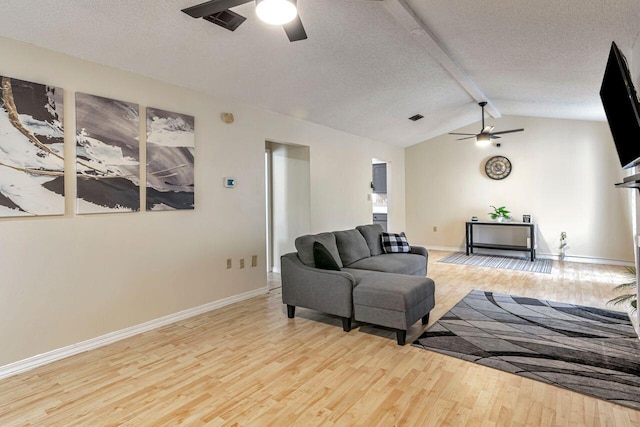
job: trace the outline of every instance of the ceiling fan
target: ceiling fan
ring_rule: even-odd
[[[297,0],[255,0],[256,7],[256,13],[260,19],[269,24],[276,25],[282,25],[290,41],[293,42],[307,39],[307,35],[300,18],[297,9]],[[250,2],[254,0],[211,0],[200,4],[183,9],[181,11],[195,18],[201,18],[220,26],[228,30],[233,31],[241,25],[247,18],[230,10],[232,8]]]
[[[484,108],[487,104],[487,102],[480,102],[479,105],[482,109],[482,131],[478,134],[460,133],[452,132],[448,134],[453,135],[464,135],[464,138],[459,138],[456,140],[463,140],[475,138],[477,143],[481,145],[489,144],[492,139],[499,139],[500,135],[504,134],[524,131],[524,128],[508,130],[504,131],[494,132],[492,131],[496,128],[493,126],[485,126],[484,117]]]
[[[295,0],[281,0],[277,1],[269,0],[256,0],[256,12],[260,18],[266,22],[276,25],[282,25],[288,37],[291,42],[307,39],[307,35],[298,14]],[[208,21],[221,26],[231,31],[233,31],[247,19],[229,9],[249,2],[254,0],[212,0],[196,5],[181,10],[194,18],[203,18]],[[276,7],[281,6],[284,18],[280,20],[267,21],[265,17],[269,15],[269,10],[264,13],[264,8],[269,6],[276,2]]]

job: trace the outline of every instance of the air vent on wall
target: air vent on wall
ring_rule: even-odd
[[[409,120],[416,121],[421,119],[425,117],[420,114],[417,114],[409,118]]]
[[[220,26],[230,31],[234,31],[239,26],[246,20],[246,18],[232,11],[228,10],[223,10],[225,11],[218,12],[211,15],[205,16],[202,18],[208,21]]]

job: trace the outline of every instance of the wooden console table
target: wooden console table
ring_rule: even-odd
[[[513,222],[502,222],[480,221],[466,221],[466,255],[472,254],[474,248],[495,249],[499,250],[520,251],[529,252],[530,254],[531,261],[535,260],[535,223]],[[477,243],[473,241],[473,225],[508,227],[525,227],[529,229],[529,237],[530,243],[529,247],[526,245],[509,245],[486,243]]]

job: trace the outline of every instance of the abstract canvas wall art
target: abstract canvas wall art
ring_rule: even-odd
[[[146,198],[147,210],[165,210],[194,209],[194,152],[195,146],[194,121],[195,117],[154,108],[147,108],[147,194]]]
[[[64,141],[63,118],[63,89],[0,75],[0,217],[44,215],[63,215],[65,207],[64,198]]]
[[[139,146],[139,110],[138,105],[122,101],[81,93],[76,93],[76,141],[77,209],[78,214],[138,211],[140,207]]]

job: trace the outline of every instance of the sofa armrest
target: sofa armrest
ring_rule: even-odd
[[[410,249],[410,253],[418,255],[421,255],[425,257],[425,264],[424,275],[426,276],[427,272],[428,262],[428,253],[427,249],[421,246],[411,246]]]
[[[281,256],[282,299],[283,303],[293,306],[299,306],[312,309],[326,313],[348,318],[352,318],[352,292],[356,282],[354,278],[350,273],[342,271],[325,270],[306,266],[301,262],[296,253],[290,253]]]
[[[428,253],[427,249],[421,246],[410,246],[410,253],[420,255],[422,255],[428,258]]]

